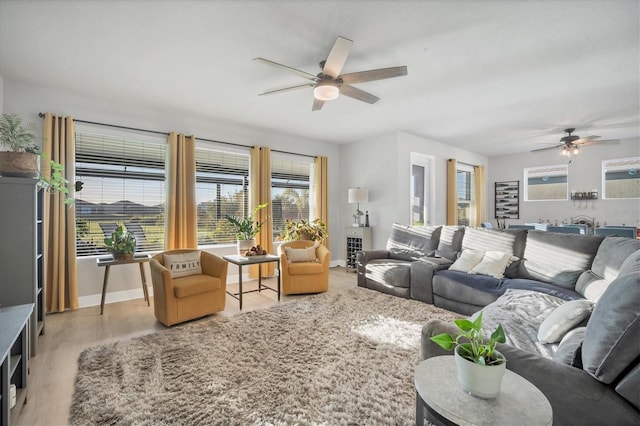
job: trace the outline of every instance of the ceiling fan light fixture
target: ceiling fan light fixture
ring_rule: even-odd
[[[569,153],[566,147],[563,147],[561,151],[561,155],[564,156],[568,156],[569,154]]]
[[[328,82],[319,82],[314,89],[314,97],[319,100],[324,101],[329,101],[334,100],[338,97],[340,92],[338,87]]]
[[[579,154],[579,149],[576,145],[573,149],[571,154],[574,155],[574,156]]]

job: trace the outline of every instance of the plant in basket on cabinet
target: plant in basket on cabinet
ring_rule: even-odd
[[[120,225],[116,229],[116,231],[112,233],[110,238],[105,238],[104,242],[107,249],[113,255],[114,259],[129,260],[133,258],[136,246],[136,240],[134,235],[126,230]]]

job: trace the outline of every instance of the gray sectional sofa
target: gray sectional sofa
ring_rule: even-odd
[[[640,241],[629,238],[558,234],[541,231],[516,230],[498,231],[443,226],[420,229],[395,224],[386,249],[365,252],[358,254],[358,285],[396,295],[423,301],[466,315],[471,315],[481,310],[488,330],[501,323],[505,329],[508,341],[500,349],[507,357],[507,367],[534,383],[550,400],[554,413],[554,424],[640,424]],[[503,253],[507,263],[502,274],[490,275],[458,270],[463,255],[475,252]],[[455,325],[432,319],[423,328],[422,358],[443,354],[442,349],[430,341],[429,337],[443,332],[456,333]],[[420,241],[420,236],[432,235],[430,242]]]

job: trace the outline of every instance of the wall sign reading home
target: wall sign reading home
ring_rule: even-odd
[[[640,157],[632,157],[628,158],[616,159],[602,161],[602,189],[603,199],[621,199],[640,198]]]
[[[524,169],[524,183],[525,201],[560,200],[568,200],[568,165],[563,165],[543,166]]]

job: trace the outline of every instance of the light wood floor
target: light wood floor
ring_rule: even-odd
[[[91,307],[47,316],[45,334],[39,337],[37,355],[31,359],[28,386],[27,403],[23,406],[14,423],[20,425],[66,425],[73,392],[79,354],[86,348],[154,332],[167,328],[156,320],[153,311],[153,300],[150,308],[142,299],[105,305],[104,315],[100,315],[99,306]],[[276,292],[265,291],[246,294],[243,298],[243,311],[268,308],[278,303]],[[331,269],[329,291],[356,286],[356,274],[339,267]],[[225,311],[214,315],[219,317],[239,314],[238,301],[227,295]],[[282,296],[280,303],[286,303],[306,295]],[[275,287],[275,278],[265,280],[265,284]],[[230,283],[227,287],[237,291],[237,284]],[[247,287],[256,287],[258,282],[248,282]]]

